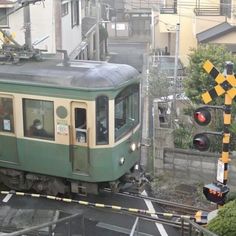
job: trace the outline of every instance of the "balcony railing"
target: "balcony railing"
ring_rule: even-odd
[[[173,8],[169,7],[170,8],[167,7],[165,8],[161,8],[160,11],[161,14],[177,14],[177,8]]]
[[[177,0],[174,0],[174,1],[170,3],[166,3],[162,5],[161,3],[160,9],[160,13],[163,14],[177,14]]]
[[[208,7],[204,8],[200,7],[201,8],[195,8],[194,10],[194,14],[195,12],[196,16],[221,16],[222,14],[222,10],[218,7],[212,8],[214,7]]]

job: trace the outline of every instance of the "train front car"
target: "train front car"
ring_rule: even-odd
[[[119,187],[124,187],[127,182],[137,183],[139,180],[136,175],[134,166],[138,163],[140,156],[140,139],[141,135],[140,130],[140,78],[135,69],[126,65],[116,65],[116,68],[107,71],[107,76],[112,82],[113,86],[106,91],[102,91],[96,98],[96,147],[90,151],[96,160],[94,171],[97,175],[96,179],[103,178],[100,180],[109,181],[110,186],[113,191],[117,191]],[[99,166],[101,168],[95,168]]]
[[[0,155],[0,175],[1,181],[12,189],[25,190],[33,189],[37,191],[52,194],[63,193],[70,191],[83,194],[90,193],[98,193],[99,188],[111,187],[114,192],[128,181],[139,181],[133,168],[140,160],[140,80],[139,73],[133,68],[127,65],[110,64],[105,62],[73,61],[65,64],[51,60],[40,62],[25,62],[18,65],[0,65],[0,72]]]

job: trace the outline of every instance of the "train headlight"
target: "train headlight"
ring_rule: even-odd
[[[132,143],[130,146],[131,151],[134,152],[135,151],[137,147],[135,143]]]
[[[119,161],[119,164],[122,165],[125,163],[125,158],[123,157],[121,157]]]

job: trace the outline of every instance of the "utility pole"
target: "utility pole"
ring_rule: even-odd
[[[28,48],[28,49],[32,49],[31,34],[31,26],[30,11],[30,7],[31,6],[27,5],[23,8],[24,17],[24,21],[25,35],[25,43]]]
[[[100,61],[100,38],[99,33],[100,17],[100,4],[99,0],[96,0],[96,10],[97,8],[96,15],[96,22],[97,20],[96,25],[96,51],[95,60]]]
[[[177,113],[176,115],[176,97],[177,83],[178,69],[178,65],[179,49],[179,37],[180,25],[178,22],[176,25],[176,37],[175,54],[175,59],[174,76],[174,85],[173,102],[173,106],[171,118],[172,118],[171,121],[171,127],[174,128],[174,121],[176,117]]]

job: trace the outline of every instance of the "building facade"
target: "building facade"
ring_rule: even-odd
[[[188,55],[190,51],[190,48],[196,48],[199,43],[206,43],[225,44],[226,46],[231,52],[236,53],[236,40],[235,42],[236,34],[236,0],[213,0],[215,1],[205,0],[190,1],[184,0],[179,1],[175,0],[173,1],[168,1],[164,2],[159,5],[159,11],[152,11],[152,47],[157,53],[164,54],[166,52],[171,55],[175,55],[175,49],[176,41],[180,42],[179,45],[179,56],[186,65],[188,62]],[[179,34],[177,32],[177,25],[179,22]],[[179,39],[175,36],[179,35]]]
[[[26,21],[26,16],[25,7],[4,18],[0,23],[2,29],[8,31],[17,42],[21,45],[25,45],[25,32],[27,28],[29,33],[30,32],[32,45],[36,48],[43,50],[50,54],[55,54],[59,48],[61,50],[66,50],[71,59],[89,59],[91,60],[96,59],[96,45],[100,44],[100,42],[97,44],[95,40],[99,40],[99,34],[96,34],[96,27],[99,27],[100,23],[96,17],[96,8],[95,1],[83,0],[46,0],[44,1],[38,1],[33,4],[30,4],[29,9],[28,18]],[[21,6],[22,3],[9,0],[0,0],[0,17],[5,15]]]

